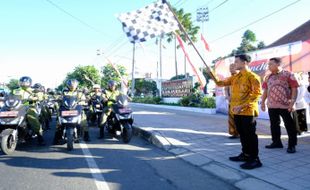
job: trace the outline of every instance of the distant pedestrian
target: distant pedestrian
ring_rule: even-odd
[[[263,85],[264,92],[262,98],[262,102],[261,107],[262,111],[266,111],[266,99],[267,101],[268,112],[270,120],[271,127],[272,143],[269,145],[264,146],[269,149],[276,148],[284,148],[281,139],[280,116],[283,120],[289,138],[287,152],[290,153],[296,153],[295,147],[297,144],[297,132],[291,113],[297,97],[297,91],[298,83],[292,72],[286,71],[282,69],[282,62],[281,58],[271,58],[268,64],[268,68],[271,72],[271,74],[267,75],[264,80]]]
[[[228,137],[232,139],[239,138],[239,134],[236,127],[234,120],[233,113],[230,108],[231,108],[231,86],[225,86],[225,96],[227,100],[228,106],[228,133],[232,136]],[[232,76],[238,73],[238,72],[235,68],[234,64],[230,64],[229,68],[231,75]]]
[[[215,82],[218,86],[231,86],[231,100],[230,102],[231,106],[230,110],[234,115],[234,121],[240,136],[240,139],[242,147],[242,153],[237,156],[232,157],[228,158],[232,161],[245,162],[239,166],[244,169],[252,169],[257,168],[263,166],[258,156],[259,151],[258,148],[258,138],[256,132],[256,118],[258,115],[258,101],[261,94],[261,86],[260,77],[251,71],[250,70],[248,65],[251,61],[251,57],[247,55],[243,54],[241,55],[236,55],[234,65],[235,63],[235,69],[240,71],[239,73],[232,76],[224,80],[220,81],[216,78],[214,78]],[[212,71],[207,70],[208,74]]]
[[[308,130],[307,127],[307,117],[306,119],[307,113],[307,107],[308,105],[305,99],[305,96],[307,92],[307,86],[309,85],[306,85],[303,79],[302,72],[296,74],[296,78],[298,82],[299,86],[297,89],[297,97],[296,102],[294,106],[293,117],[297,131],[297,132],[299,135],[303,132],[305,132]]]

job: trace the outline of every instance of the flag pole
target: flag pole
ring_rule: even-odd
[[[178,19],[177,16],[173,10],[170,4],[167,0],[163,0],[163,3],[166,3],[170,11],[173,13],[174,17],[176,20],[179,26],[180,30],[184,33],[186,37],[189,41],[190,43],[194,48],[196,52],[206,67],[210,72],[210,76],[213,80],[217,80],[216,79],[212,71],[208,65],[207,65],[202,56],[199,52],[198,50],[191,39],[190,38],[186,31],[185,30],[185,29],[181,23]]]

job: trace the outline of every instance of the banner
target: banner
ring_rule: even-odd
[[[162,82],[162,96],[165,97],[181,97],[190,95],[192,87],[193,87],[192,80],[188,79],[182,79],[178,80],[168,81]]]
[[[274,47],[247,53],[251,57],[252,61],[249,65],[250,69],[257,74],[263,79],[265,75],[269,74],[268,67],[268,62],[270,58],[275,57],[281,57],[283,64],[283,69],[296,73],[301,72],[305,73],[310,72],[310,39],[303,42],[299,41]],[[230,76],[229,65],[234,62],[234,57],[229,57],[225,59],[218,61],[215,65],[215,73],[221,80],[226,78]],[[220,112],[227,113],[227,102],[225,98],[224,93],[223,87],[216,87],[216,101],[217,111]],[[259,118],[268,118],[268,113],[260,111]]]

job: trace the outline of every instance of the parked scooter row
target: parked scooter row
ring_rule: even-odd
[[[24,99],[22,99],[20,95],[5,95],[0,101],[0,124],[1,150],[6,154],[10,154],[14,152],[18,144],[25,143],[37,136],[39,144],[42,137],[42,131],[48,130],[50,120],[44,115],[43,111],[49,110],[52,113],[56,115],[56,131],[60,132],[60,138],[54,138],[64,143],[67,143],[67,150],[74,150],[74,143],[79,141],[84,133],[84,142],[86,133],[88,138],[88,128],[82,127],[82,124],[85,119],[85,113],[89,112],[91,108],[98,127],[107,131],[115,137],[121,137],[124,143],[129,143],[133,134],[132,130],[133,118],[132,111],[128,105],[128,96],[120,94],[116,96],[107,96],[103,95],[93,96],[89,102],[79,96],[77,91],[69,91],[69,93],[54,98],[50,97],[40,100],[35,98],[27,99],[26,104]],[[41,127],[39,129],[32,126],[30,120],[35,116],[37,126]],[[80,102],[88,102],[88,104],[84,104]],[[104,115],[106,119],[102,120]]]

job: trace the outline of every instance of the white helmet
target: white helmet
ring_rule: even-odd
[[[93,87],[93,89],[100,89],[101,88],[99,84],[94,84]]]

